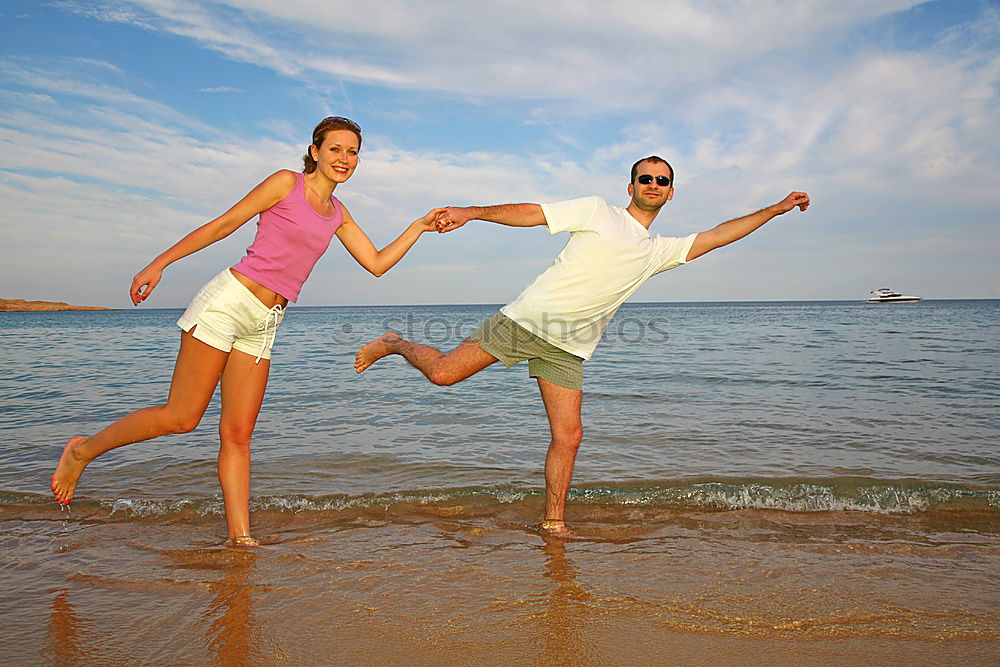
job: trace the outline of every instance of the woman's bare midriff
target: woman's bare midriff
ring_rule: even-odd
[[[246,276],[230,268],[230,273],[254,295],[259,300],[267,307],[271,308],[276,305],[287,306],[287,299],[273,291],[263,286]]]

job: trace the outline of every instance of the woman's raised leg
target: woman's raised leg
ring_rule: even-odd
[[[257,543],[250,537],[249,503],[250,461],[250,445],[254,428],[262,405],[269,372],[269,360],[263,359],[255,364],[255,357],[234,349],[223,372],[221,385],[222,407],[219,430],[220,438],[220,447],[218,459],[218,474],[224,497],[229,540],[235,543],[252,546]]]
[[[179,351],[166,404],[144,408],[130,413],[91,437],[72,437],[67,443],[51,480],[51,488],[58,503],[67,504],[72,500],[77,482],[85,467],[98,456],[114,448],[171,433],[185,433],[194,429],[202,417],[217,386],[229,353],[214,348],[194,338],[191,332],[183,332]]]

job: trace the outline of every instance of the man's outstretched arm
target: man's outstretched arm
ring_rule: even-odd
[[[452,231],[460,227],[470,220],[482,220],[517,227],[528,227],[546,225],[546,220],[540,205],[532,203],[521,203],[489,206],[449,207],[440,215],[437,230],[442,233]]]
[[[810,203],[809,195],[802,192],[792,192],[785,199],[778,203],[746,216],[727,221],[708,231],[699,233],[696,237],[685,260],[690,261],[710,251],[738,240],[748,235],[775,217],[783,214],[798,206],[801,211],[806,211]]]

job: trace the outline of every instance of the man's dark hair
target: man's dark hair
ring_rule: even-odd
[[[652,154],[651,156],[640,159],[632,166],[631,171],[630,183],[634,184],[636,178],[638,174],[638,166],[642,163],[647,161],[655,163],[661,163],[666,164],[670,171],[671,186],[675,185],[675,175],[674,168],[667,161],[660,157]]]

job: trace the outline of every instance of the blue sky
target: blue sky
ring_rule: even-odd
[[[773,203],[795,188],[811,192],[813,208],[777,219],[748,239],[649,281],[632,300],[655,301],[805,299],[861,299],[874,287],[890,286],[930,298],[1000,297],[1000,112],[1000,4],[973,0],[794,1],[666,0],[659,2],[365,2],[162,0],[0,0],[0,205],[4,242],[0,247],[0,296],[125,307],[130,278],[164,248],[225,209],[277,168],[298,168],[313,125],[328,113],[353,117],[366,131],[361,167],[336,193],[379,246],[430,207],[448,204],[556,201],[595,193],[624,206],[629,166],[639,157],[656,152],[675,164],[677,193],[651,228],[662,235],[686,235]],[[426,234],[401,264],[376,281],[334,241],[303,291],[300,304],[504,303],[514,297],[557,254],[567,236],[480,224],[445,235]],[[182,307],[205,280],[238,260],[254,233],[253,220],[231,237],[170,267],[147,306]]]

